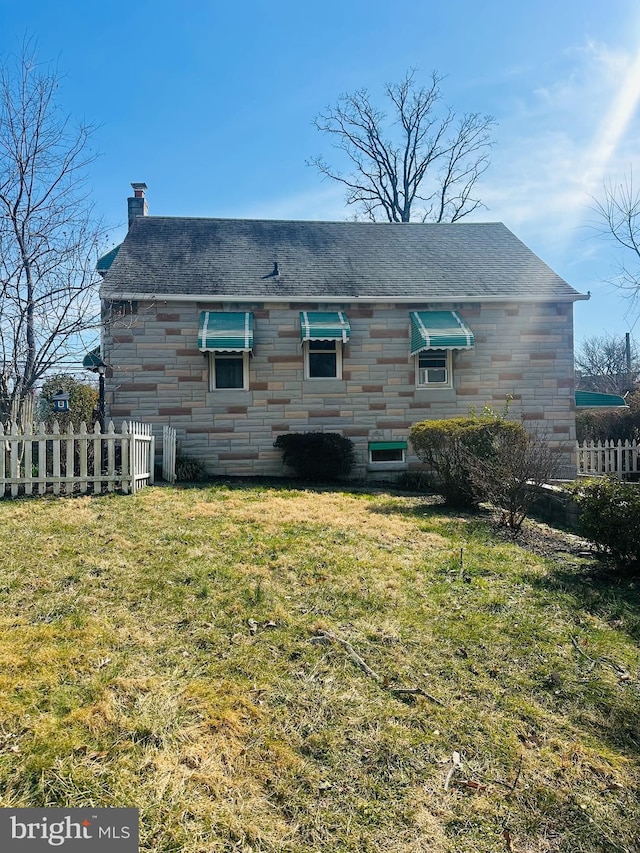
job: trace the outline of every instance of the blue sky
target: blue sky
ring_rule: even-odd
[[[147,182],[150,214],[189,216],[342,219],[349,216],[340,186],[323,180],[305,161],[314,154],[332,155],[328,143],[311,124],[314,116],[342,93],[366,86],[374,96],[387,83],[399,80],[410,67],[446,75],[442,88],[445,100],[458,110],[493,114],[498,121],[491,167],[482,180],[481,195],[487,207],[473,218],[503,222],[575,288],[593,293],[591,301],[575,304],[576,340],[606,331],[621,335],[630,330],[640,340],[640,312],[621,299],[610,283],[620,256],[611,244],[596,235],[591,197],[601,195],[604,180],[621,180],[633,165],[640,174],[640,6],[631,0],[542,0],[523,2],[449,0],[448,4],[413,0],[399,4],[369,0],[205,2],[201,0],[135,0],[104,3],[0,0],[0,55],[5,58],[27,34],[36,38],[40,61],[54,61],[65,74],[59,93],[64,111],[98,125],[92,144],[101,155],[91,168],[90,181],[97,211],[110,224],[110,246],[122,238],[131,180]]]

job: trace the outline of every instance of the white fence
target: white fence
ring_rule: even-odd
[[[61,434],[56,421],[49,433],[44,424],[20,428],[14,421],[6,431],[0,423],[0,497],[52,493],[53,495],[121,490],[125,493],[134,493],[143,486],[154,482],[154,464],[155,442],[150,425],[132,422],[128,424],[124,422],[119,434],[111,421],[106,432],[102,433],[97,423],[90,434],[84,422],[77,433],[70,424],[67,433]]]
[[[176,450],[177,444],[176,429],[166,424],[163,428],[162,461],[162,476],[165,481],[173,484],[176,480]]]
[[[638,441],[633,440],[617,441],[609,440],[602,442],[588,441],[577,445],[577,459],[578,475],[587,476],[609,475],[620,479],[640,474],[640,462]]]

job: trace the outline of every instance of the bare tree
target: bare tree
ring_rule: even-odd
[[[640,374],[640,363],[637,349],[632,341],[630,345],[631,372],[628,370],[626,341],[623,336],[616,337],[606,332],[605,334],[584,339],[575,352],[576,387],[581,390],[623,395],[638,378]]]
[[[309,161],[325,176],[341,183],[347,188],[346,202],[372,221],[409,222],[413,217],[424,221],[455,222],[480,207],[482,203],[476,195],[476,183],[489,165],[492,129],[496,123],[492,116],[470,113],[458,117],[450,107],[441,107],[442,97],[439,86],[443,78],[434,71],[427,86],[418,85],[415,78],[416,71],[411,69],[400,83],[386,85],[385,94],[391,105],[391,117],[374,105],[366,88],[341,96],[336,105],[319,114],[314,121],[316,128],[334,139],[333,146],[345,154],[352,171],[345,175],[318,155]]]
[[[624,294],[636,302],[640,302],[640,191],[634,189],[633,174],[631,173],[619,184],[605,183],[602,201],[595,200],[595,210],[599,217],[600,223],[598,229],[605,237],[612,238],[621,247],[626,250],[617,270],[617,275],[613,282]]]
[[[75,125],[61,111],[56,99],[60,76],[54,68],[37,64],[31,44],[25,42],[19,55],[0,67],[0,421],[4,421],[34,389],[45,373],[63,361],[78,357],[83,350],[82,334],[96,323],[95,264],[102,235],[101,226],[94,222],[85,187],[87,165],[95,158],[88,146],[93,127],[82,123]]]

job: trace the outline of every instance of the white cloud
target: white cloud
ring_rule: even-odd
[[[273,199],[263,198],[256,203],[252,202],[247,206],[243,206],[234,211],[230,215],[246,218],[263,219],[334,221],[345,220],[349,215],[349,210],[345,208],[343,187],[333,184],[323,183],[315,190],[309,190]]]
[[[573,240],[577,228],[592,217],[590,210],[592,197],[598,194],[605,177],[628,170],[635,134],[632,129],[638,124],[637,109],[640,93],[640,50],[636,55],[588,41],[582,48],[568,51],[565,57],[563,77],[535,89],[511,102],[508,113],[499,118],[499,142],[481,195],[490,209],[483,218],[501,219],[516,230],[523,228],[556,247]]]

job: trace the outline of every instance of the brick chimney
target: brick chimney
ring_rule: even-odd
[[[131,183],[134,192],[134,196],[128,198],[128,226],[130,228],[135,218],[139,216],[148,216],[148,206],[145,197],[145,193],[147,186],[144,182]]]

